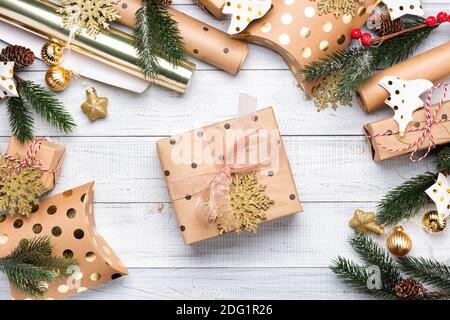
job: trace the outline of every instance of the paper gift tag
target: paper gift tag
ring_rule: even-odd
[[[424,11],[421,4],[420,0],[383,0],[387,7],[392,21],[405,15],[410,14],[408,15],[423,16],[424,15]]]
[[[93,182],[74,188],[63,193],[50,197],[42,201],[36,211],[28,219],[18,215],[3,217],[0,221],[0,256],[8,256],[22,239],[30,239],[40,236],[51,236],[51,241],[53,245],[52,255],[62,257],[73,257],[79,264],[67,272],[71,274],[75,271],[74,275],[66,279],[59,280],[48,283],[48,291],[43,299],[63,299],[120,277],[128,273],[127,269],[103,238],[97,233],[95,223],[93,208],[94,197]],[[30,299],[11,285],[11,294],[13,299]]]
[[[2,99],[7,96],[13,96],[17,97],[19,95],[17,91],[15,83],[13,78],[14,72],[14,62],[3,62],[1,63],[0,64],[0,99]]]
[[[399,131],[404,133],[408,124],[413,120],[413,112],[419,108],[423,107],[424,103],[420,96],[424,92],[432,88],[433,84],[431,81],[423,79],[412,80],[408,81],[392,76],[385,76],[377,83],[389,92],[389,96],[385,102],[388,105],[394,110],[394,120],[398,123]]]
[[[272,5],[272,0],[228,0],[225,4],[223,8],[222,13],[227,14],[231,14],[232,16],[230,25],[228,29],[228,34],[234,34],[238,33],[242,31],[254,20],[258,19],[262,17],[268,12]]]
[[[450,177],[446,176],[440,172],[436,183],[426,190],[426,192],[431,199],[435,202],[439,216],[443,218],[447,217],[450,213]]]

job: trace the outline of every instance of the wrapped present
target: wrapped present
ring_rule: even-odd
[[[52,255],[57,256],[76,259],[79,264],[66,271],[69,275],[67,279],[57,280],[47,284],[48,290],[43,299],[62,299],[87,290],[127,274],[127,269],[107,243],[96,231],[93,209],[94,198],[93,181],[74,189],[68,190],[63,193],[47,198],[41,202],[37,211],[28,218],[20,218],[3,216],[0,220],[0,257],[7,256],[18,244],[23,239],[29,239],[39,236],[50,236],[54,245]],[[11,285],[11,294],[13,299],[31,299]]]
[[[248,230],[255,231],[259,223],[279,218],[302,211],[301,205],[283,143],[279,134],[277,122],[271,107],[256,112],[256,101],[246,96],[241,96],[239,117],[158,141],[157,148],[162,168],[184,242],[190,244],[211,238],[230,231]]]
[[[37,138],[32,141],[29,141],[23,144],[19,142],[19,141],[16,137],[12,136],[7,150],[7,154],[16,159],[18,164],[25,162],[43,172],[41,179],[46,191],[50,191],[54,189],[57,178],[58,178],[65,152],[65,146],[51,142],[45,139]]]
[[[387,119],[370,123],[364,126],[368,143],[371,149],[374,161],[379,161],[395,157],[409,153],[411,153],[410,160],[421,159],[436,145],[442,145],[450,142],[450,123],[449,119],[450,113],[450,101],[441,104],[435,104],[428,109],[424,107],[413,112],[413,121],[408,124],[404,133],[402,134],[399,129],[398,123],[392,118]],[[414,154],[421,150],[425,150],[424,156],[418,157]]]
[[[224,16],[223,15],[222,10],[225,4],[225,0],[195,0],[196,3],[200,8],[214,16],[215,18],[219,20],[223,20]]]

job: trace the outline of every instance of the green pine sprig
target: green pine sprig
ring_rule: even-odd
[[[136,13],[136,23],[133,33],[135,40],[135,45],[138,55],[138,66],[144,75],[148,78],[155,77],[161,73],[161,69],[158,60],[159,55],[173,64],[177,65],[186,60],[185,50],[182,38],[179,31],[177,23],[171,16],[167,9],[162,5],[153,3],[149,0],[145,0],[143,5]]]
[[[450,173],[450,148],[448,145],[447,147],[443,147],[439,152],[437,152],[436,158],[434,162],[436,166],[438,171],[442,173]]]
[[[42,297],[47,292],[47,283],[59,279],[64,278],[68,276],[67,271],[69,267],[77,264],[76,260],[60,258],[51,256],[52,249],[52,245],[50,241],[50,237],[40,237],[29,240],[23,239],[10,255],[0,259],[0,271],[6,274],[12,285],[26,295],[36,298]]]
[[[432,259],[427,259],[420,257],[402,257],[398,259],[398,263],[402,271],[409,276],[416,278],[425,283],[436,287],[442,290],[450,291],[450,268],[444,264]]]
[[[12,130],[12,132],[22,143],[27,140],[32,140],[34,136],[34,124],[33,115],[27,107],[22,99],[18,97],[12,97],[7,100],[7,110],[9,117],[10,126]]]

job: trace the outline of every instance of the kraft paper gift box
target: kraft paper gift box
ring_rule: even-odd
[[[281,161],[278,170],[264,170],[256,172],[258,183],[266,186],[265,193],[274,202],[265,213],[266,217],[265,222],[300,212],[302,209],[284,146],[280,136],[278,136],[280,159],[284,157],[285,161]],[[215,165],[190,163],[177,164],[172,161],[172,149],[185,139],[203,139],[208,140],[209,133],[218,130],[234,129],[236,125],[236,118],[222,122],[160,140],[156,142],[161,166],[167,184],[183,177],[205,173]],[[185,244],[191,244],[221,235],[217,225],[213,223],[205,223],[196,211],[196,205],[200,195],[196,194],[187,194],[185,198],[172,201],[179,227]],[[279,133],[277,122],[272,108],[268,107],[255,113],[252,129],[274,129]]]
[[[22,239],[31,239],[42,236],[50,236],[53,247],[52,256],[69,257],[77,260],[78,265],[67,272],[74,272],[66,279],[56,280],[48,284],[48,291],[42,299],[63,299],[128,274],[128,270],[103,238],[97,233],[93,210],[94,196],[94,182],[90,183],[81,186],[64,192],[41,201],[38,210],[26,218],[20,215],[0,217],[0,258],[9,255],[17,246]],[[11,285],[11,297],[16,300],[31,299]]]
[[[62,163],[65,153],[65,146],[48,141],[43,141],[36,153],[35,159],[40,161],[42,163],[43,167],[51,171],[57,170],[54,172],[43,172],[42,179],[43,184],[47,192],[53,190],[57,181]],[[12,136],[7,150],[7,154],[22,159],[26,158],[29,148],[33,141],[29,141],[22,144],[16,137]]]
[[[387,119],[370,123],[364,126],[368,143],[371,149],[374,161],[379,161],[391,158],[410,153],[414,150],[412,148],[400,151],[392,151],[392,149],[400,149],[414,143],[421,136],[426,123],[426,117],[425,108],[416,110],[413,114],[414,121],[408,125],[403,137],[398,132],[398,123],[392,118]],[[450,142],[450,121],[446,121],[450,116],[450,101],[445,101],[440,109],[437,113],[432,126],[431,131],[437,145],[445,144]],[[419,147],[419,153],[429,148],[430,141],[427,135],[423,142]],[[433,105],[430,109],[433,114],[438,105]],[[385,133],[392,133],[384,136],[376,136]]]

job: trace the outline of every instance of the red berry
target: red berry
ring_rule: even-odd
[[[437,18],[433,16],[428,16],[430,17],[427,17],[425,22],[427,26],[431,27],[435,26],[437,22]]]
[[[362,34],[361,30],[358,28],[356,28],[352,30],[351,35],[353,39],[357,39],[361,38]]]
[[[439,23],[443,23],[447,21],[448,17],[448,14],[445,12],[439,12],[436,17]]]
[[[363,33],[361,37],[361,43],[366,46],[367,46],[371,45],[372,41],[372,37],[371,34],[366,32],[367,33]]]

